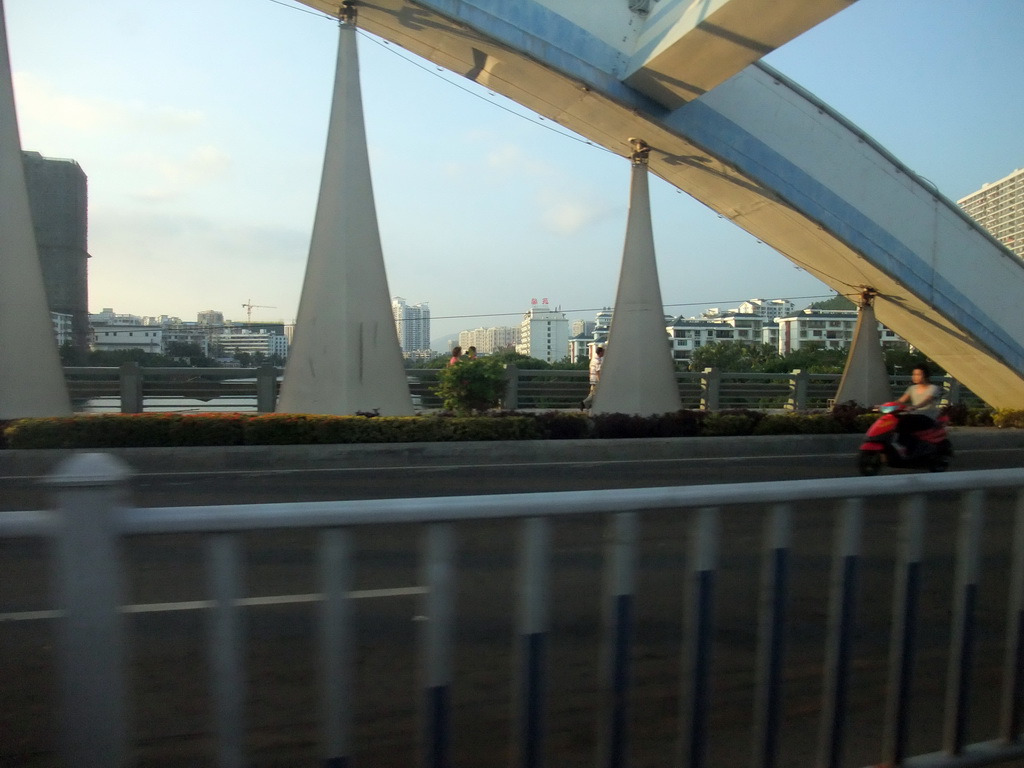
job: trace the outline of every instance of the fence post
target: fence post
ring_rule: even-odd
[[[60,734],[62,765],[105,766],[118,767],[128,765],[128,711],[125,698],[125,657],[122,614],[122,568],[118,543],[118,511],[130,471],[124,463],[109,454],[86,453],[73,456],[59,465],[47,482],[53,489],[61,525],[57,536],[54,581],[59,607],[63,612],[56,638],[60,710]]]
[[[505,392],[503,402],[503,408],[506,410],[517,410],[519,406],[518,398],[519,373],[518,368],[515,364],[505,364]]]
[[[785,408],[786,410],[797,411],[807,410],[807,401],[809,377],[808,371],[800,369],[796,369],[792,371],[790,382],[790,396]]]
[[[143,376],[141,366],[136,362],[126,362],[121,365],[119,374],[121,409],[121,413],[143,413]]]
[[[949,376],[945,376],[943,382],[943,395],[940,401],[948,405],[957,405],[961,403],[962,399],[962,386],[959,381]]]
[[[258,368],[256,374],[256,405],[258,413],[273,413],[276,409],[278,368],[265,364]]]
[[[701,391],[700,410],[709,411],[718,411],[720,407],[721,372],[718,368],[705,368],[701,380]]]

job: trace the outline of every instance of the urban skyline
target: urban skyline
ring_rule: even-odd
[[[318,186],[336,42],[336,23],[296,5],[244,0],[182,0],[171,7],[107,0],[101,12],[86,4],[58,0],[43,7],[31,0],[6,0],[6,9],[22,147],[50,157],[74,157],[90,179],[90,307],[115,306],[134,313],[158,304],[178,317],[246,301],[280,308],[273,315],[287,321],[295,316]],[[555,296],[569,314],[593,311],[613,301],[625,223],[627,162],[476,86],[363,34],[359,46],[370,153],[390,294],[430,300],[436,337],[456,332],[465,325],[493,325],[524,312],[530,296]],[[767,62],[828,102],[954,200],[1022,165],[1012,92],[1018,87],[1011,68],[990,67],[987,59],[1015,60],[1024,18],[1013,0],[992,0],[969,10],[951,0],[862,0],[765,58]],[[652,178],[652,202],[663,299],[670,311],[739,301],[754,294],[819,297],[831,291],[773,250],[665,183]]]

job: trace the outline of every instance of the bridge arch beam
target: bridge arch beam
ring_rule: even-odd
[[[659,0],[646,15],[630,11],[626,0],[592,0],[584,5],[566,0],[417,0],[378,0],[359,7],[362,28],[479,83],[625,157],[631,153],[627,137],[643,135],[651,147],[650,171],[709,206],[836,290],[848,293],[867,286],[877,290],[876,316],[993,406],[1024,408],[1024,315],[1016,306],[1024,290],[1024,264],[926,182],[820,100],[757,60],[771,49],[849,4],[844,0],[784,0],[770,4],[781,20],[762,41],[743,32],[744,12],[756,14],[760,0],[691,3],[680,0]],[[306,5],[337,14],[338,0],[302,0]],[[691,4],[709,11],[700,18],[683,19]],[[786,8],[803,5],[803,16]],[[705,51],[697,62],[692,51]]]

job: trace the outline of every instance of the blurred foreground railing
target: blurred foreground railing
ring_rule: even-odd
[[[780,733],[788,722],[784,685],[790,615],[798,613],[793,594],[807,586],[793,575],[795,509],[810,503],[813,524],[830,530],[831,573],[820,666],[806,653],[796,661],[801,674],[821,673],[816,756],[798,764],[837,767],[851,743],[863,747],[869,731],[851,729],[852,684],[886,662],[855,663],[854,643],[868,628],[857,625],[861,603],[886,615],[878,594],[863,594],[877,554],[867,555],[864,540],[894,542],[888,620],[887,683],[858,693],[857,707],[884,721],[873,752],[883,764],[934,768],[998,764],[1024,758],[1020,737],[1024,686],[1024,469],[683,487],[436,498],[153,508],[125,508],[123,492],[128,469],[107,454],[80,454],[67,461],[52,477],[57,511],[0,513],[0,539],[35,537],[54,541],[57,661],[62,765],[120,766],[134,764],[129,712],[138,711],[127,684],[123,552],[127,540],[170,534],[202,536],[208,592],[209,729],[216,737],[217,766],[246,765],[246,688],[269,686],[246,670],[246,634],[242,626],[244,537],[257,532],[317,531],[311,555],[319,563],[316,685],[320,690],[318,711],[305,714],[320,723],[319,761],[326,766],[350,766],[359,702],[354,699],[357,618],[351,592],[356,577],[354,533],[364,526],[386,525],[393,535],[410,525],[422,531],[419,654],[421,665],[419,765],[435,768],[452,765],[452,724],[459,571],[473,560],[460,557],[460,531],[475,521],[520,521],[518,571],[511,591],[518,601],[513,642],[518,648],[512,751],[523,766],[540,766],[546,753],[547,708],[553,696],[544,673],[552,628],[551,591],[560,577],[552,556],[552,524],[589,515],[605,520],[604,594],[575,593],[574,602],[599,601],[605,608],[600,694],[586,699],[597,723],[599,764],[613,768],[630,764],[631,708],[643,702],[632,673],[637,598],[640,594],[640,532],[669,515],[685,527],[689,550],[684,554],[682,668],[675,722],[682,760],[662,764],[709,766],[709,744],[715,736],[715,642],[725,639],[733,653],[741,646],[756,669],[751,712],[744,728],[755,768],[779,766]],[[949,642],[943,717],[928,720],[937,735],[928,754],[908,757],[913,708],[941,700],[942,692],[913,699],[919,634],[935,635],[939,621]],[[733,515],[742,513],[745,536],[760,533],[761,568],[744,565],[732,594],[759,594],[759,611],[723,638],[716,633],[717,612],[725,609],[717,591],[730,539],[721,532]],[[983,697],[1002,713],[973,723],[970,717],[978,649],[991,649],[994,621],[979,622],[982,564],[993,557],[1001,564],[989,591],[1007,584],[1000,661],[987,653]],[[952,574],[949,602],[920,619],[926,579]],[[931,505],[958,498],[950,537],[938,525]],[[943,542],[936,569],[925,575],[923,552],[936,538]],[[1009,491],[1009,513],[990,511],[990,500]],[[195,659],[186,656],[171,678],[192,677]],[[800,606],[799,633],[820,612]],[[985,538],[990,523],[1008,527],[1009,534]],[[880,512],[883,500],[895,498],[895,516]],[[729,669],[729,698],[735,698],[735,669]],[[969,744],[968,734],[979,732],[986,740]],[[815,741],[804,725],[800,744]],[[748,633],[757,643],[736,645]]]
[[[131,362],[120,367],[64,368],[74,410],[92,412],[229,411],[274,412],[282,371],[270,366],[255,368],[146,368]],[[831,408],[841,377],[837,374],[821,374],[798,370],[786,373],[725,372],[717,369],[676,373],[683,408],[716,411],[728,409],[781,409],[798,411]],[[576,409],[589,390],[588,371],[577,370],[521,369],[509,364],[503,406],[509,410]],[[420,410],[438,410],[443,405],[435,393],[438,369],[409,368],[406,372],[414,405]],[[984,404],[949,377],[935,380],[944,388],[943,403],[979,406]],[[892,397],[900,396],[910,383],[909,375],[892,377]]]

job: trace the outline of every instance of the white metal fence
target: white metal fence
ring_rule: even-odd
[[[317,531],[318,594],[310,598],[318,604],[320,765],[349,767],[353,758],[355,633],[353,534],[365,525],[422,529],[420,655],[422,666],[420,764],[434,768],[454,765],[452,707],[456,635],[459,529],[476,521],[518,521],[521,531],[516,579],[518,654],[512,753],[520,767],[569,764],[546,748],[546,656],[552,629],[550,593],[558,577],[552,562],[552,524],[593,515],[606,519],[603,596],[578,594],[576,601],[598,600],[605,608],[602,676],[593,704],[600,744],[594,761],[603,766],[631,765],[631,710],[641,694],[632,676],[640,559],[638,540],[649,515],[670,515],[688,531],[679,588],[683,595],[682,673],[678,676],[677,761],[666,754],[661,764],[710,766],[709,744],[714,737],[716,612],[720,575],[729,542],[722,530],[737,509],[750,521],[729,535],[759,538],[760,566],[740,568],[740,589],[758,595],[759,615],[751,617],[752,711],[746,726],[754,767],[777,767],[785,712],[787,634],[798,580],[794,573],[794,509],[811,504],[815,520],[827,520],[833,543],[822,548],[831,562],[820,671],[819,729],[815,757],[802,764],[832,768],[844,764],[844,746],[872,738],[850,729],[851,678],[865,671],[856,666],[857,610],[864,596],[865,533],[892,541],[891,612],[887,611],[888,663],[870,709],[885,713],[877,753],[883,765],[951,767],[997,764],[1024,758],[1020,737],[1024,700],[1024,469],[860,478],[532,494],[218,506],[130,508],[124,497],[127,467],[107,454],[76,454],[52,476],[56,510],[0,513],[0,539],[40,538],[54,542],[54,586],[62,766],[116,766],[132,764],[131,697],[126,680],[125,576],[121,554],[127,540],[164,534],[192,534],[203,538],[209,619],[207,642],[217,766],[247,765],[245,729],[246,682],[242,537],[254,531]],[[942,539],[932,506],[955,497],[954,522],[937,570],[952,574],[942,637],[949,637],[941,736],[930,753],[908,756],[915,679],[926,542]],[[995,579],[1006,589],[1005,632],[992,639],[977,618],[983,557],[999,561]],[[998,718],[970,723],[977,649],[1003,648],[997,680],[984,695],[1000,701]],[[893,501],[894,515],[875,515],[883,499]],[[1006,508],[997,514],[990,508],[998,496]],[[968,744],[980,727],[987,738]]]

